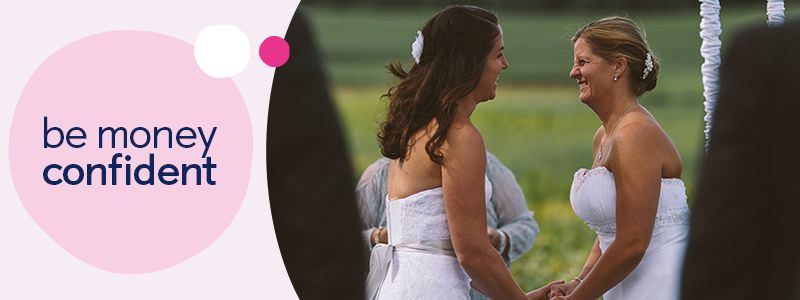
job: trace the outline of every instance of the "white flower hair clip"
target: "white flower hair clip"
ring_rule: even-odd
[[[646,56],[645,65],[646,66],[643,72],[642,80],[646,79],[649,74],[653,69],[653,58],[651,53],[649,51]]]
[[[421,31],[417,31],[417,35],[415,40],[412,45],[412,51],[411,53],[416,63],[419,64],[423,49],[424,43],[424,37],[422,32]]]

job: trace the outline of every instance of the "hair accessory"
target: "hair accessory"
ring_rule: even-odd
[[[643,76],[641,78],[644,80],[649,74],[653,69],[653,60],[652,55],[649,51],[646,56],[645,65],[646,66],[643,72]]]
[[[417,35],[415,40],[412,44],[412,51],[411,53],[416,63],[419,64],[423,49],[424,43],[424,37],[422,32],[421,31],[417,31]]]

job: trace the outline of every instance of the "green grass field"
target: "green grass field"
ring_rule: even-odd
[[[663,63],[657,89],[640,100],[658,119],[680,151],[684,165],[683,175],[691,201],[697,167],[702,152],[704,116],[700,64],[698,26],[700,19],[697,11],[636,14],[619,12],[582,13],[578,12],[548,13],[499,11],[511,68],[502,74],[497,99],[480,105],[472,117],[486,141],[487,148],[514,171],[541,228],[541,232],[533,248],[513,265],[513,275],[525,290],[534,289],[552,280],[573,278],[580,270],[595,236],[573,213],[568,200],[569,190],[574,170],[591,165],[591,139],[599,123],[595,115],[577,100],[577,86],[567,77],[572,63],[572,46],[568,36],[582,24],[599,17],[615,14],[626,15],[644,24],[652,47]],[[376,138],[377,125],[383,118],[385,101],[379,99],[393,81],[382,68],[390,59],[410,63],[410,46],[416,30],[436,9],[422,9],[395,11],[309,7],[308,11],[313,21],[332,82],[336,100],[348,138],[355,171],[359,174],[369,164],[380,156]],[[765,20],[764,7],[723,9],[723,45],[737,29],[746,24]]]

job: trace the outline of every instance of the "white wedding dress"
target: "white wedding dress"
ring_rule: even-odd
[[[387,224],[389,245],[380,244],[373,249],[370,261],[370,272],[367,282],[367,299],[374,297],[378,299],[469,299],[470,279],[459,263],[453,251],[444,205],[443,191],[441,187],[423,191],[401,199],[389,200],[387,195]],[[485,178],[485,202],[491,197],[491,186]]]
[[[624,280],[604,294],[603,300],[631,300],[646,299],[650,300],[669,299],[678,299],[679,295],[681,267],[688,237],[689,211],[684,183],[679,178],[662,179],[660,195],[652,238],[644,256],[639,264]],[[571,205],[576,214],[596,232],[599,239],[601,249],[604,253],[616,237],[616,191],[613,173],[604,167],[599,167],[591,170],[581,169],[575,173],[570,195]]]

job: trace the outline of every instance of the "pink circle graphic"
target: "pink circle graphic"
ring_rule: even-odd
[[[190,44],[162,34],[139,31],[114,31],[82,38],[60,49],[44,61],[35,71],[24,88],[15,111],[10,132],[9,153],[12,176],[19,198],[33,220],[64,249],[82,261],[107,271],[118,273],[142,273],[158,271],[183,262],[206,248],[224,232],[238,212],[247,189],[252,159],[252,130],[247,109],[239,90],[231,79],[216,79],[205,75],[196,64]],[[164,167],[171,163],[177,170]],[[151,173],[152,185],[146,180]],[[125,184],[130,175],[131,185]]]
[[[290,54],[290,48],[287,42],[283,38],[275,36],[270,36],[262,42],[259,48],[259,55],[264,63],[272,67],[279,67],[283,65],[288,61]]]

